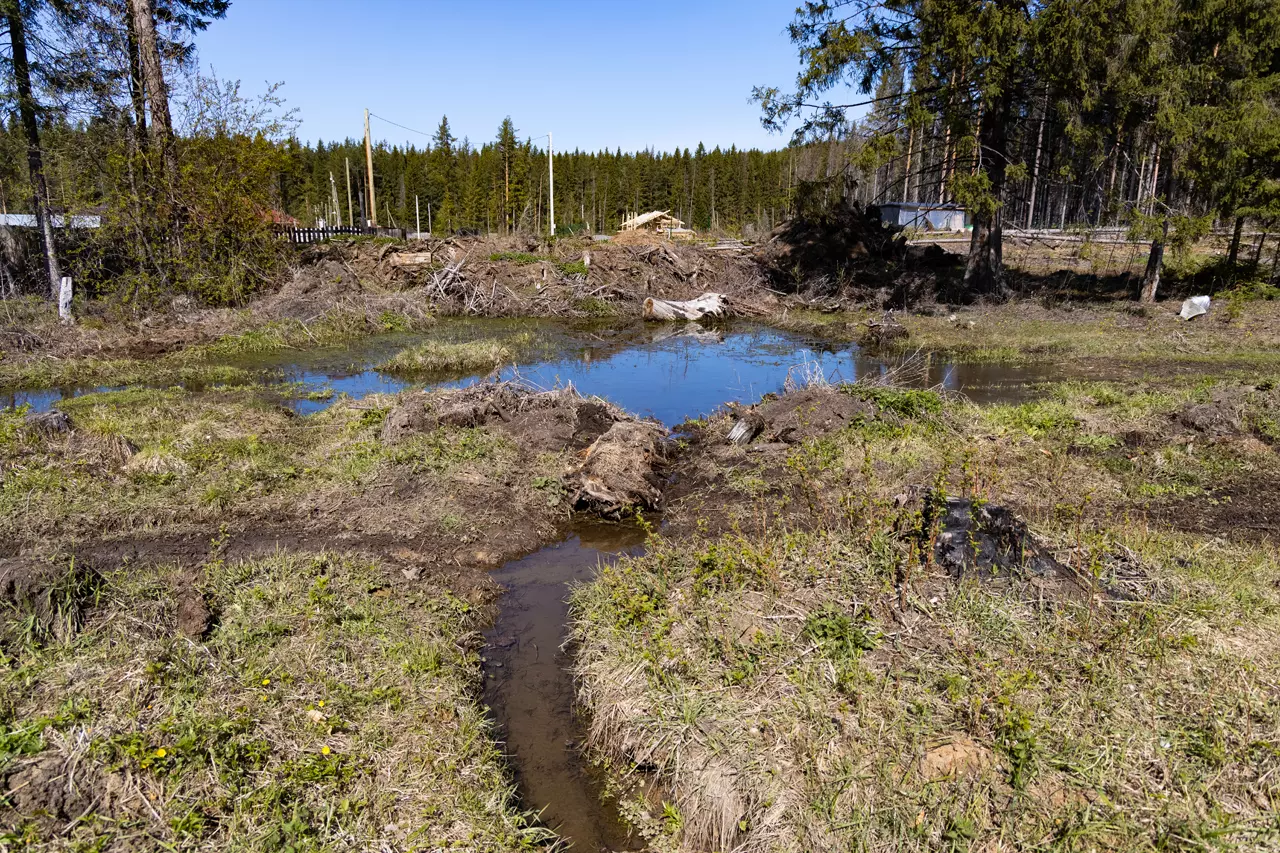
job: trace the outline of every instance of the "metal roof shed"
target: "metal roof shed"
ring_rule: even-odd
[[[931,204],[916,202],[886,202],[879,205],[881,222],[906,228],[914,228],[932,231],[962,231],[971,226],[968,212],[964,207],[954,204]]]

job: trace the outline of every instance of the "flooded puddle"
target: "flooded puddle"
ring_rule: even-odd
[[[306,392],[326,390],[356,398],[411,388],[466,385],[486,378],[487,372],[448,376],[407,378],[384,373],[376,367],[401,348],[427,340],[465,340],[486,337],[504,338],[530,332],[535,342],[530,353],[499,372],[502,378],[517,378],[545,388],[571,383],[583,394],[601,396],[640,416],[654,417],[668,425],[709,413],[727,401],[755,402],[764,394],[782,390],[789,376],[798,381],[817,373],[831,381],[849,382],[894,370],[898,362],[865,356],[856,346],[839,346],[755,324],[736,324],[719,329],[667,324],[629,327],[620,330],[573,326],[553,321],[448,320],[427,334],[387,335],[361,340],[347,347],[266,353],[225,362],[264,374],[263,382],[291,383],[288,404],[304,415],[326,408],[333,399],[307,399]],[[1033,396],[1035,384],[1062,377],[1058,366],[957,363],[927,358],[914,384],[959,391],[979,403],[1018,401]],[[38,411],[48,409],[64,398],[107,388],[70,388],[12,392],[0,397],[0,403],[11,406],[28,404]]]
[[[488,634],[485,699],[495,716],[507,752],[511,757],[525,807],[542,810],[542,821],[581,851],[638,849],[638,840],[631,838],[614,810],[602,800],[600,779],[582,757],[579,744],[580,730],[574,706],[574,687],[563,645],[566,635],[568,584],[589,580],[600,561],[641,552],[645,533],[637,526],[584,521],[575,524],[570,538],[503,567],[493,575],[506,589],[501,602],[501,613]]]

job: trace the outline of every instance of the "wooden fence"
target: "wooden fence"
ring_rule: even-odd
[[[275,232],[281,237],[296,245],[305,245],[320,242],[336,236],[355,235],[388,237],[404,240],[408,234],[405,229],[393,228],[353,226],[320,227],[278,227]]]

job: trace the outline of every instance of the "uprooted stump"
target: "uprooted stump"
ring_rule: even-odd
[[[667,430],[656,424],[638,421],[624,421],[614,424],[585,451],[581,462],[566,474],[565,481],[574,508],[591,510],[603,515],[616,515],[626,509],[657,509],[661,506],[663,480],[657,471],[663,460],[662,442]]]
[[[949,498],[942,502],[932,499],[927,501],[923,515],[920,535],[927,550],[931,538],[934,562],[955,578],[976,574],[982,578],[1021,573],[1034,576],[1070,573],[1035,538],[1025,523],[1007,508],[958,498]]]

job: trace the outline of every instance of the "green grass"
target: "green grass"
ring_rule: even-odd
[[[428,341],[402,350],[377,367],[382,371],[396,373],[439,373],[484,370],[493,368],[517,358],[532,342],[532,334],[523,333],[513,337],[504,339],[484,339],[461,342]]]
[[[23,813],[0,829],[0,843],[30,850],[103,849],[102,844],[152,850],[277,850],[361,849],[391,843],[408,849],[522,850],[548,838],[515,803],[510,780],[477,697],[481,674],[474,633],[482,622],[472,605],[432,586],[407,585],[374,562],[331,554],[308,556],[283,553],[249,562],[223,562],[214,545],[199,588],[219,618],[204,641],[191,641],[177,632],[172,566],[143,571],[128,566],[104,574],[94,602],[84,602],[77,631],[41,641],[6,630],[0,637],[7,664],[0,676],[0,774],[37,763],[60,769],[73,793],[71,814]]]
[[[1174,838],[1210,848],[1269,849],[1280,842],[1273,811],[1280,791],[1268,778],[1280,771],[1279,710],[1268,698],[1280,676],[1275,656],[1280,604],[1265,578],[1280,570],[1275,549],[1220,545],[1199,552],[1192,570],[1170,559],[1187,545],[1177,537],[1124,535],[1105,546],[1129,548],[1154,567],[1152,579],[1167,594],[1161,602],[1096,607],[1068,599],[1037,607],[1034,589],[939,582],[919,568],[903,599],[895,589],[895,566],[910,558],[903,544],[831,533],[776,536],[770,542],[727,536],[700,553],[671,543],[607,569],[573,596],[582,695],[593,715],[592,743],[621,770],[644,763],[669,800],[682,803],[683,823],[673,831],[636,800],[626,810],[647,833],[683,848],[761,850],[947,850],[960,832],[978,849],[995,839],[1016,848],[1161,850]],[[1250,605],[1240,610],[1241,568],[1249,573]],[[718,582],[706,583],[709,554],[714,553]]]
[[[76,535],[98,536],[103,529],[119,533],[142,532],[172,525],[208,525],[257,517],[308,519],[312,508],[344,503],[371,524],[385,524],[389,510],[363,498],[364,490],[382,488],[407,476],[432,492],[402,510],[417,526],[448,515],[474,517],[458,504],[459,492],[450,479],[464,469],[500,479],[500,471],[515,460],[519,451],[502,436],[485,431],[448,428],[425,432],[393,446],[382,444],[378,429],[397,398],[375,395],[358,402],[340,396],[325,410],[304,418],[296,417],[259,386],[208,392],[140,388],[81,396],[59,404],[76,425],[72,435],[45,438],[23,430],[20,412],[0,412],[0,532],[30,542]],[[555,469],[555,459],[538,468]]]
[[[156,358],[55,358],[39,355],[32,357],[0,355],[0,388],[17,389],[141,385],[161,386],[178,384],[199,386],[245,384],[264,379],[270,372],[217,363],[240,356],[257,353],[333,346],[381,333],[417,331],[431,327],[435,321],[430,315],[385,311],[373,318],[362,310],[334,308],[309,323],[293,320],[268,322],[223,336],[207,344],[194,345]],[[48,321],[23,302],[18,305],[41,322]],[[246,311],[238,321],[245,324],[256,322]],[[95,318],[86,318],[84,325],[94,325]]]
[[[910,335],[894,345],[904,354],[921,350],[964,362],[1025,363],[1071,360],[1115,359],[1120,362],[1157,367],[1168,362],[1209,365],[1238,363],[1274,366],[1280,358],[1280,313],[1271,303],[1256,302],[1230,313],[1224,300],[1218,300],[1214,314],[1189,323],[1175,319],[1178,302],[1164,303],[1148,310],[1149,317],[1140,317],[1118,310],[1095,308],[1070,313],[1048,311],[1023,303],[974,310],[959,309],[955,323],[949,317],[904,315],[900,318]]]
[[[680,460],[685,483],[709,482],[667,508],[667,524],[646,555],[608,566],[571,598],[580,695],[591,716],[591,746],[622,778],[636,770],[657,790],[626,800],[624,811],[657,849],[795,850],[1187,850],[1280,848],[1280,706],[1272,700],[1280,680],[1280,551],[1274,539],[1234,533],[1231,518],[1267,501],[1280,461],[1261,439],[1280,406],[1272,381],[1249,382],[1065,383],[1024,405],[987,407],[895,389],[842,389],[874,400],[880,415],[809,438],[775,458],[765,453]],[[921,486],[1014,508],[1078,579],[952,579],[920,556],[920,504],[908,491]],[[1177,419],[1184,407],[1206,403],[1241,412],[1240,431],[1212,440]],[[1194,534],[1184,525],[1217,511],[1227,527]],[[928,429],[869,429],[885,414]],[[1212,497],[1220,486],[1253,483],[1226,505]],[[700,427],[714,442],[730,425],[719,415]],[[1131,601],[1094,596],[1103,585],[1128,592]],[[657,797],[680,806],[674,815],[651,805]]]
[[[54,388],[78,388],[98,386],[121,386],[146,384],[155,386],[178,385],[204,386],[249,384],[261,378],[263,373],[230,366],[194,363],[184,360],[169,360],[151,361],[128,359],[90,359],[59,360],[47,359],[13,363],[0,363],[0,388],[31,390]]]

